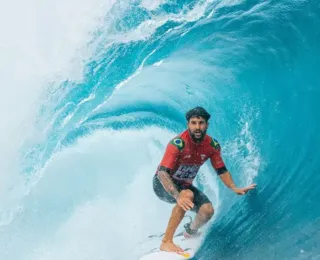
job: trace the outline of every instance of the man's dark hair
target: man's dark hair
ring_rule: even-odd
[[[190,118],[195,117],[201,117],[205,119],[207,123],[211,116],[204,108],[200,107],[196,107],[190,110],[186,113],[186,118],[189,123]]]

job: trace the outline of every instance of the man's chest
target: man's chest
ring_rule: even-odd
[[[201,166],[210,156],[210,151],[204,147],[200,147],[202,146],[195,148],[194,147],[190,148],[191,147],[186,147],[180,155],[178,161],[178,165],[196,165]]]

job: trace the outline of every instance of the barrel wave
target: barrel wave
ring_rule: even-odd
[[[215,216],[206,227],[206,237],[193,259],[199,260],[218,259],[320,259],[320,209],[318,201],[320,196],[319,154],[320,136],[319,98],[320,38],[320,4],[316,1],[297,0],[293,1],[189,0],[89,1],[32,1],[17,10],[15,1],[6,3],[1,13],[1,27],[3,34],[1,53],[1,99],[0,234],[0,258],[11,260],[53,260],[94,259],[115,260],[138,259],[156,246],[148,236],[164,232],[172,206],[158,200],[152,191],[152,178],[169,140],[186,128],[185,112],[196,106],[204,106],[212,114],[208,133],[220,142],[224,160],[238,186],[256,183],[258,188],[245,196],[237,196],[224,186],[208,162],[202,168],[194,183],[213,201]]]

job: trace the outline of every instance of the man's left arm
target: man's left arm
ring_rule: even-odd
[[[214,162],[219,162],[220,164],[220,167],[216,167],[218,166],[213,162],[212,163],[213,166],[218,175],[222,181],[225,185],[226,186],[238,194],[239,194],[236,186],[234,182],[230,173],[224,164],[219,154],[220,159]],[[240,194],[245,194],[241,192],[240,192]],[[222,167],[221,165],[222,163],[223,165]]]
[[[213,138],[213,146],[215,150],[211,158],[211,163],[213,167],[219,176],[222,181],[225,185],[236,193],[240,195],[244,195],[245,194],[250,190],[255,188],[256,184],[251,184],[250,186],[243,188],[237,188],[234,182],[230,173],[226,167],[221,156],[221,149],[219,143],[215,140]]]
[[[225,173],[219,174],[219,176],[222,181],[228,188],[232,189],[236,187],[236,186],[229,171],[227,170],[228,171],[223,172]]]
[[[226,172],[220,175],[220,177],[224,184],[231,189],[237,194],[239,195],[243,195],[247,193],[250,190],[254,189],[256,186],[256,184],[252,184],[244,188],[237,188],[232,179],[232,177],[229,171]]]

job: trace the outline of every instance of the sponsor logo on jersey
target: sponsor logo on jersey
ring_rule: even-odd
[[[194,179],[196,176],[200,167],[201,166],[195,165],[180,165],[178,169],[176,171],[173,176],[174,178],[182,180],[185,179]]]

